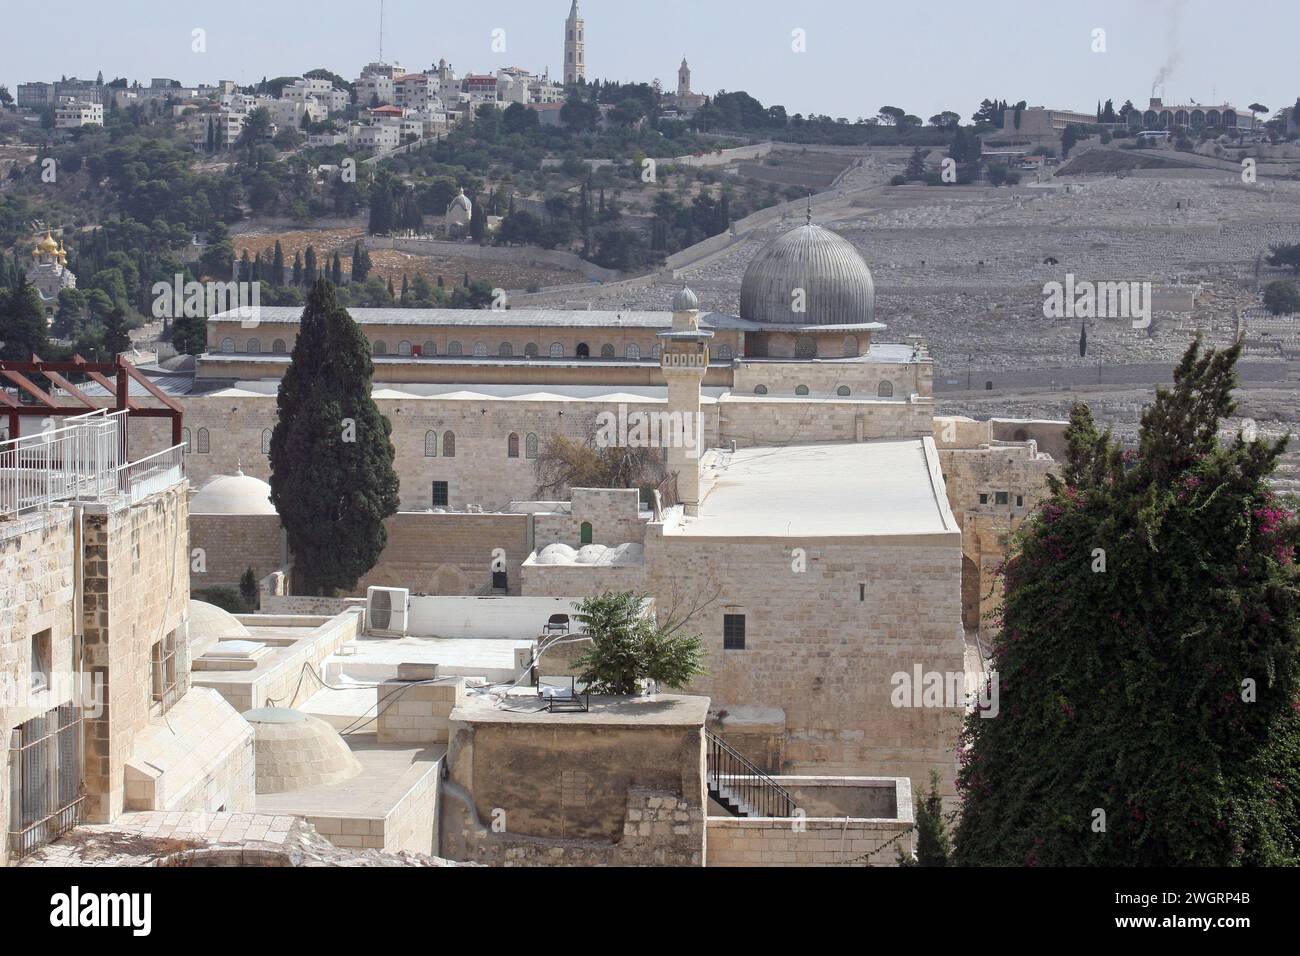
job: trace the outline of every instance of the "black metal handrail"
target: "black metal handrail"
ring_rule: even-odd
[[[709,789],[714,798],[725,804],[729,803],[744,815],[759,817],[792,817],[797,808],[794,798],[772,778],[715,734],[705,730],[707,750],[707,772]]]

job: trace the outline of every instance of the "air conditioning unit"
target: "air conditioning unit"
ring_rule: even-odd
[[[409,612],[409,590],[404,588],[369,587],[367,591],[367,632],[378,636],[405,637],[408,624]]]

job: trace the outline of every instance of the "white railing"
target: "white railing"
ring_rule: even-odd
[[[124,465],[119,472],[119,488],[133,504],[150,495],[176,484],[183,478],[185,444],[180,444],[134,462]]]
[[[45,507],[60,501],[94,499],[127,492],[134,502],[183,478],[183,446],[178,446],[128,465],[125,452],[126,411],[110,412],[102,409],[67,419],[64,425],[35,434],[0,442],[0,516],[6,517]]]

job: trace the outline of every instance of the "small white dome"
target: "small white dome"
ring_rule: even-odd
[[[238,472],[234,475],[217,475],[204,484],[191,498],[189,509],[191,514],[222,515],[277,515],[277,511],[270,501],[270,485],[262,480]]]
[[[695,293],[687,286],[683,286],[674,296],[672,300],[672,312],[678,312],[695,311],[699,309],[699,300]]]

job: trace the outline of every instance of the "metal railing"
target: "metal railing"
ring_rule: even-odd
[[[125,492],[133,503],[182,479],[184,445],[174,446],[140,461],[128,463],[126,453],[126,411],[111,412],[101,409],[67,419],[63,425],[32,435],[0,441],[0,516],[7,517],[46,507],[60,501],[96,499]]]
[[[83,784],[82,715],[76,704],[65,704],[23,724],[11,731],[9,848],[12,859],[19,859],[60,836],[79,823],[85,797]]]
[[[792,817],[797,807],[794,798],[768,775],[715,734],[706,730],[707,784],[711,796],[738,816],[759,817]]]

